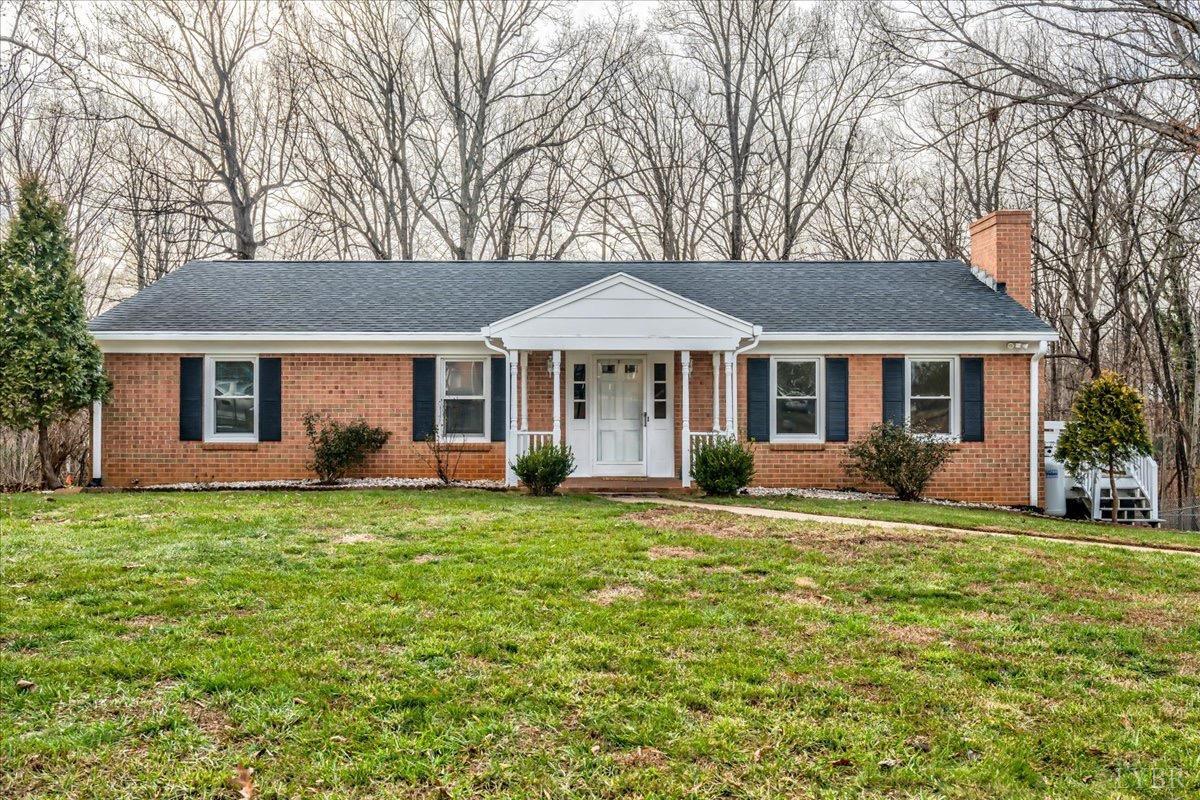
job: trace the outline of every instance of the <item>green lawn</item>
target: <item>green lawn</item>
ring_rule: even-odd
[[[827,499],[791,495],[755,497],[741,496],[733,498],[699,498],[704,502],[728,503],[843,517],[916,523],[968,529],[1043,534],[1068,538],[1161,545],[1183,549],[1200,550],[1200,533],[1045,517],[1012,511],[944,505],[932,503],[866,499],[858,500]]]
[[[826,526],[611,503],[587,497],[535,499],[500,492],[368,492],[0,496],[0,797],[237,797],[229,778],[240,764],[255,768],[256,797],[1143,797],[1176,798],[1200,794],[1200,566],[1192,555],[1129,552],[1041,541]]]

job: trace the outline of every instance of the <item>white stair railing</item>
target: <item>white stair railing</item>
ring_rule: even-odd
[[[1126,468],[1129,475],[1135,480],[1142,492],[1149,501],[1150,511],[1150,519],[1156,522],[1159,518],[1158,489],[1158,464],[1151,456],[1142,456],[1129,463]]]
[[[689,451],[689,475],[694,461],[695,454],[699,445],[704,444],[712,443],[724,438],[731,438],[726,432],[718,430],[711,431],[691,431],[689,435],[690,442]]]

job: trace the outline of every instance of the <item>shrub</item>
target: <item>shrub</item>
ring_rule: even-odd
[[[1114,499],[1111,510],[1111,522],[1118,522],[1119,504],[1116,500],[1118,476],[1128,461],[1136,457],[1151,454],[1151,444],[1144,415],[1144,401],[1141,394],[1116,373],[1106,370],[1098,377],[1083,386],[1072,404],[1071,416],[1058,440],[1055,457],[1062,462],[1069,473],[1078,474],[1095,469],[1107,471],[1109,478],[1111,495]]]
[[[311,412],[304,416],[304,425],[313,455],[307,467],[316,473],[322,483],[334,483],[352,469],[365,463],[367,456],[382,449],[391,436],[390,432],[378,427],[371,426],[361,419],[347,424],[327,419],[325,415]]]
[[[888,485],[901,500],[914,500],[919,498],[928,482],[950,457],[952,451],[950,442],[943,438],[932,436],[910,428],[886,422],[872,428],[866,437],[849,448],[849,468],[852,473]]]
[[[574,471],[576,464],[572,449],[568,446],[547,443],[532,448],[517,458],[513,465],[514,472],[529,489],[532,494],[540,496],[552,495],[560,484]]]
[[[698,444],[693,453],[691,474],[697,485],[708,495],[733,495],[750,483],[754,476],[754,464],[753,453],[747,446],[732,438],[720,437]]]

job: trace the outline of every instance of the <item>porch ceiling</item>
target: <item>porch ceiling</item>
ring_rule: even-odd
[[[492,323],[481,330],[484,336],[498,341],[507,349],[528,350],[564,349],[610,351],[678,350],[731,350],[762,332],[760,327],[619,271],[600,280]]]

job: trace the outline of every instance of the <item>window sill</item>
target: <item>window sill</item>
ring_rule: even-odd
[[[207,441],[201,443],[201,450],[206,451],[257,451],[259,444],[258,442],[237,442]]]

